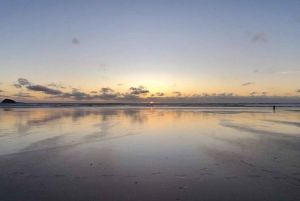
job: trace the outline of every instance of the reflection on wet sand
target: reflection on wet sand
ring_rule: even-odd
[[[268,109],[259,108],[98,108],[18,108],[0,111],[0,200],[90,200],[94,199],[107,200],[296,200],[300,195],[300,134],[299,121],[300,113],[280,108],[274,113]]]

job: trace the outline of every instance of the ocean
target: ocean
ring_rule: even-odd
[[[203,107],[207,108],[214,107],[226,107],[230,108],[231,107],[235,108],[242,107],[242,108],[247,107],[273,107],[274,105],[277,107],[300,107],[300,103],[152,103],[154,104],[146,103],[26,103],[6,104],[0,103],[0,108],[8,108],[6,107],[13,108],[47,108],[56,107],[54,108],[61,107]]]

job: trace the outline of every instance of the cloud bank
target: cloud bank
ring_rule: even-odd
[[[39,85],[30,85],[26,87],[28,90],[35,91],[44,92],[42,93],[53,95],[58,95],[63,93],[59,90],[52,89],[45,86]]]

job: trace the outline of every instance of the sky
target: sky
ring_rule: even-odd
[[[242,1],[238,0],[158,1],[137,1],[115,0],[105,1],[15,0],[13,1],[0,1],[0,99],[9,98],[25,102],[200,102],[300,102],[300,0],[262,0]]]

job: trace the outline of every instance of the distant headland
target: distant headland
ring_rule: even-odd
[[[11,99],[5,99],[0,103],[15,103],[17,102]]]

